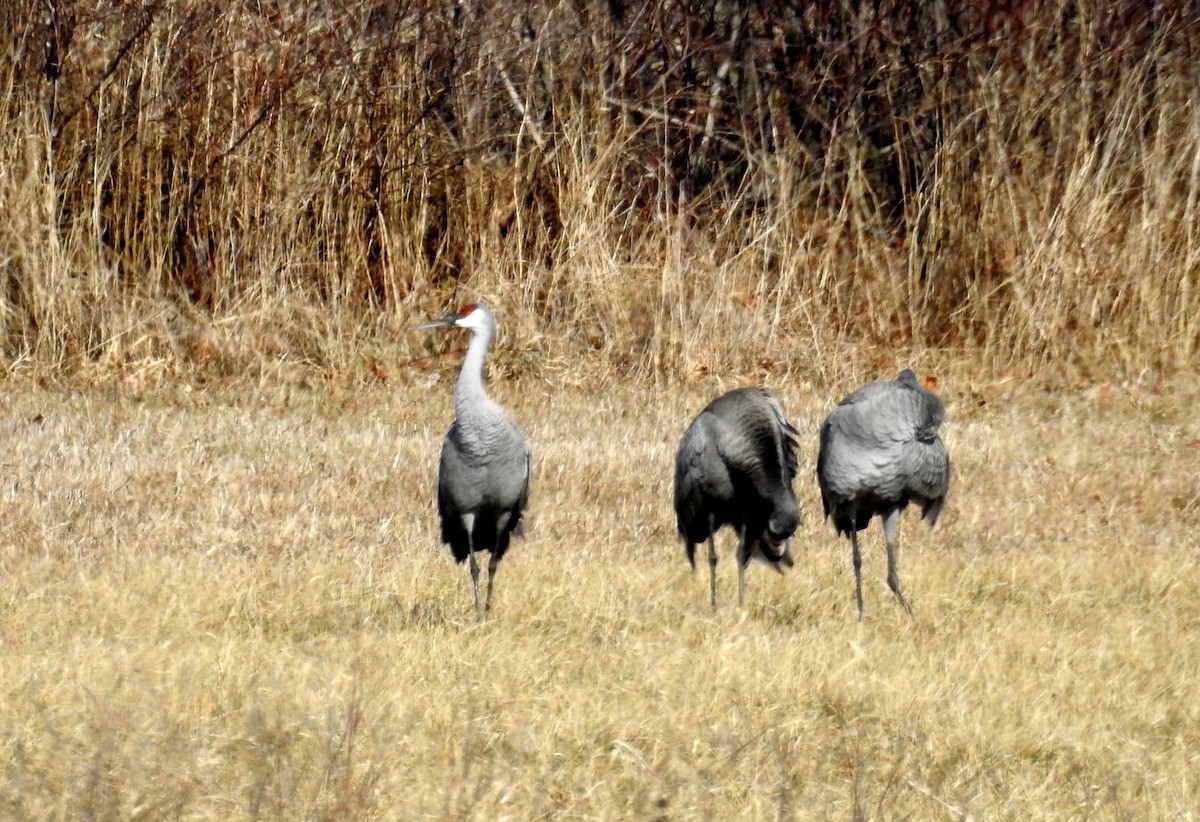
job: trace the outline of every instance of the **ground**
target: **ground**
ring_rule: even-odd
[[[0,809],[11,818],[336,819],[1199,818],[1200,660],[1200,553],[1196,541],[1200,432],[1195,384],[1042,386],[1022,376],[942,379],[954,479],[945,514],[932,531],[910,510],[901,527],[901,574],[916,614],[910,619],[886,589],[881,530],[873,524],[864,544],[865,621],[856,618],[848,547],[822,519],[813,466],[822,415],[853,385],[818,388],[782,375],[770,382],[802,435],[798,492],[806,520],[796,537],[797,566],[785,575],[752,566],[746,608],[737,607],[732,534],[720,537],[719,608],[708,607],[706,569],[691,573],[674,529],[670,487],[674,447],[688,420],[728,383],[565,390],[553,380],[493,381],[492,390],[527,431],[536,455],[529,530],[500,567],[492,613],[481,622],[471,606],[469,576],[436,542],[436,456],[452,412],[450,375],[400,374],[383,384],[332,388],[322,384],[1,384],[3,448],[0,524]]]

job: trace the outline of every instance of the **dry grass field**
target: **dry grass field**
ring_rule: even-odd
[[[1200,820],[1200,490],[1200,116],[1200,25],[1186,4],[1110,0],[776,3],[483,0],[274,0],[268,2],[8,0],[0,11],[0,291],[0,817],[16,819],[1001,819]],[[692,416],[724,388],[761,381],[777,393],[802,434],[802,525],[788,575],[751,568],[747,607],[737,607],[731,534],[723,534],[719,609],[709,608],[706,573],[690,573],[674,528],[670,486],[675,443]],[[813,467],[820,420],[848,390],[907,365],[938,378],[955,472],[948,505],[935,531],[907,515],[899,549],[911,620],[887,591],[878,525],[865,541],[866,620],[857,620],[848,548],[821,519]],[[434,477],[463,339],[416,334],[413,324],[479,298],[495,306],[502,327],[490,362],[493,392],[527,431],[536,457],[528,533],[500,567],[492,613],[476,618],[467,575],[437,543]]]
[[[0,814],[8,818],[187,819],[1195,819],[1200,812],[1200,643],[1200,559],[1195,536],[1200,519],[1200,386],[1183,378],[1159,385],[1077,386],[948,370],[941,375],[955,476],[946,514],[932,532],[909,513],[902,528],[901,565],[916,616],[910,620],[886,590],[878,526],[866,541],[866,621],[856,619],[847,547],[822,520],[812,471],[819,420],[852,382],[816,386],[789,374],[769,380],[803,433],[797,567],[784,576],[752,567],[747,608],[737,608],[731,535],[723,534],[719,609],[708,608],[704,573],[690,573],[674,531],[669,492],[674,445],[688,418],[726,384],[563,388],[559,379],[494,380],[493,392],[528,430],[537,457],[530,530],[501,567],[493,612],[481,622],[471,608],[468,575],[436,544],[434,495],[437,448],[451,413],[452,366],[446,371],[409,371],[384,384],[344,388],[279,381],[197,385],[8,381],[0,388],[4,448],[0,513]]]

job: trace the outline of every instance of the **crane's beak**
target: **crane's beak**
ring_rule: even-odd
[[[417,326],[418,330],[424,330],[433,328],[451,326],[455,324],[460,317],[459,313],[452,313],[440,318],[422,323]]]

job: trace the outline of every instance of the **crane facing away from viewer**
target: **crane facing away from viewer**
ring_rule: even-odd
[[[739,605],[745,602],[745,568],[752,558],[763,561],[781,572],[794,564],[790,539],[802,520],[792,484],[797,472],[796,431],[787,421],[779,402],[764,388],[739,388],[716,398],[693,420],[681,439],[676,456],[674,499],[678,529],[685,542],[688,559],[694,569],[696,544],[707,541],[710,572],[710,603],[716,608],[716,565],[715,532],[727,523],[739,531],[738,570]]]
[[[524,434],[508,417],[502,407],[488,396],[482,377],[487,351],[497,328],[493,311],[484,303],[474,303],[442,318],[421,324],[420,329],[448,326],[470,329],[472,336],[455,389],[455,419],[443,441],[439,468],[438,499],[442,541],[448,544],[457,563],[469,562],[475,606],[480,613],[489,609],[496,569],[508,548],[512,534],[523,536],[522,516],[527,504],[532,470],[531,450]],[[486,598],[480,602],[478,551],[490,551]]]
[[[905,368],[895,380],[880,380],[863,386],[846,397],[829,415],[821,427],[817,472],[826,518],[832,517],[837,533],[850,538],[859,618],[864,613],[861,583],[861,557],[857,533],[867,527],[873,515],[881,517],[886,542],[888,586],[909,614],[913,613],[901,590],[896,561],[896,546],[900,514],[911,501],[922,506],[922,515],[933,527],[942,509],[948,491],[951,472],[948,452],[938,432],[946,414],[942,401],[922,385],[913,371]]]

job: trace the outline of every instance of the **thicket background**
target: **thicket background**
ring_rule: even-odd
[[[941,350],[990,368],[1055,366],[1071,373],[1163,374],[1191,364],[1199,341],[1200,37],[1191,3],[1117,0],[783,3],[284,0],[280,2],[12,0],[0,12],[0,347],[8,369],[166,366],[229,374],[285,361],[362,375],[381,374],[425,350],[411,322],[478,297],[495,303],[508,337],[501,363],[514,371],[564,363],[654,378],[727,369],[825,369],[831,361]]]

